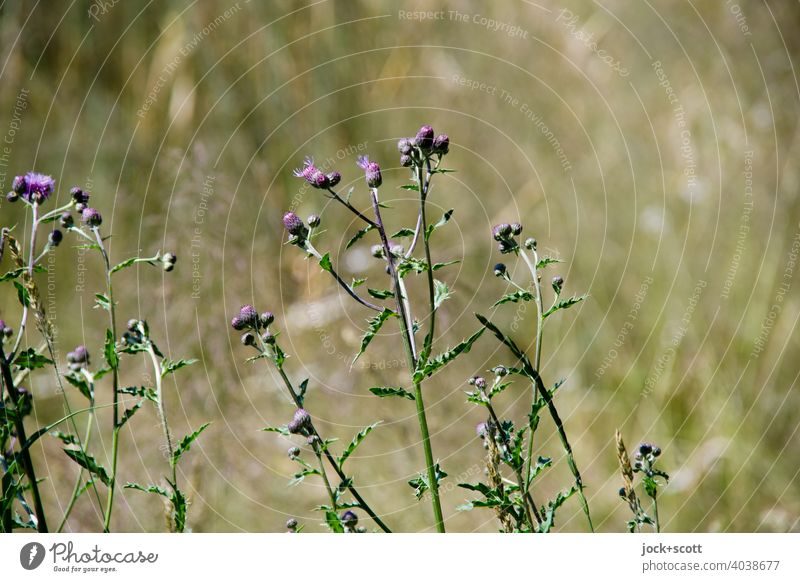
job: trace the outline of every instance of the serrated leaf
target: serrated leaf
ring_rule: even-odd
[[[25,307],[30,307],[30,300],[28,292],[20,282],[14,279],[13,284],[17,290],[18,296],[18,300],[21,305]]]
[[[104,350],[104,356],[107,363],[111,369],[117,369],[119,362],[118,356],[116,352],[112,331],[107,328]]]
[[[135,404],[131,408],[127,408],[122,415],[116,428],[121,428],[126,422],[132,418],[135,413],[141,408],[144,402],[143,399]]]
[[[435,279],[434,282],[434,309],[438,309],[444,301],[451,297],[453,293],[450,290],[446,283]]]
[[[329,253],[325,253],[319,261],[319,265],[324,271],[331,272],[333,268],[332,265]]]
[[[24,268],[19,268],[8,271],[4,275],[0,276],[0,282],[3,282],[15,279],[22,275],[25,270]]]
[[[536,266],[538,270],[543,269],[549,265],[564,262],[559,259],[548,257],[544,257],[538,261]]]
[[[390,290],[380,290],[369,288],[368,287],[367,291],[369,295],[377,299],[385,299],[389,298],[394,297],[394,293]]]
[[[110,308],[110,302],[109,298],[104,295],[105,294],[97,293],[95,295],[95,300],[96,306],[108,311]]]
[[[436,263],[434,264],[432,269],[434,272],[451,265],[457,264],[461,262],[460,260],[451,260],[451,261]]]
[[[294,474],[293,478],[289,481],[289,486],[294,486],[300,484],[307,476],[316,475],[320,475],[320,471],[311,467],[307,467]]]
[[[126,489],[132,489],[148,493],[156,494],[169,499],[171,498],[170,494],[163,487],[152,485],[145,487],[137,483],[127,482],[124,487]]]
[[[21,351],[14,360],[13,364],[21,369],[35,370],[43,367],[48,364],[53,364],[53,361],[43,355],[37,353],[34,348],[30,348]]]
[[[98,477],[106,486],[110,486],[111,480],[105,468],[97,463],[95,459],[92,455],[81,450],[64,449],[65,454],[79,465]]]
[[[344,533],[344,527],[339,517],[336,512],[332,511],[326,511],[325,515],[326,519],[326,523],[330,530],[335,533]]]
[[[550,501],[544,512],[544,518],[538,527],[539,533],[547,533],[554,526],[556,510],[573,495],[577,492],[577,488],[574,486],[568,490],[563,492],[559,492],[554,500]]]
[[[369,225],[359,230],[347,243],[345,249],[349,249],[369,232],[373,229],[373,225]]]
[[[405,184],[398,187],[401,189],[413,191],[419,192],[419,188],[417,184]]]
[[[399,387],[373,387],[368,390],[373,394],[379,397],[393,397],[391,396],[401,397],[410,400],[415,400],[415,396],[411,393]]]
[[[529,478],[529,482],[533,482],[538,475],[545,469],[552,465],[552,459],[547,457],[538,456],[536,463],[532,468],[531,466],[531,472]]]
[[[443,215],[437,222],[433,224],[428,226],[426,232],[426,239],[429,239],[434,230],[443,226],[448,222],[454,213],[454,209],[450,209],[443,214]]]
[[[76,373],[71,372],[64,375],[64,378],[72,385],[77,388],[84,397],[91,401],[94,397],[92,387],[85,377]]]
[[[341,467],[349,457],[364,440],[367,436],[375,427],[379,425],[381,421],[377,422],[367,426],[356,434],[351,442],[342,453],[339,458],[339,464]]]
[[[123,394],[135,396],[149,400],[153,402],[157,402],[157,396],[154,390],[146,387],[139,387],[133,386],[131,387],[126,387],[118,390],[118,393]]]
[[[78,445],[78,438],[74,435],[69,433],[65,433],[60,431],[54,431],[49,434],[53,437],[58,439],[65,445]]]
[[[503,304],[511,302],[512,303],[516,303],[522,301],[526,302],[534,300],[534,295],[527,291],[516,291],[516,292],[509,294],[504,295],[504,296],[492,305],[492,307],[496,307]]]
[[[463,353],[468,353],[475,342],[486,331],[482,328],[452,348],[426,362],[422,370],[416,370],[413,377],[415,382],[420,382],[426,377],[430,376],[438,370],[446,365]]]
[[[421,499],[425,492],[429,490],[429,486],[427,476],[427,472],[423,473],[419,473],[418,476],[408,481],[408,483],[414,490],[414,494],[417,500]],[[443,479],[449,475],[443,471],[437,462],[434,467],[434,472],[437,488],[442,479]]]
[[[171,460],[171,466],[176,466],[181,456],[190,449],[191,445],[210,424],[210,421],[202,425],[196,430],[190,434],[187,435],[183,438],[174,451]]]
[[[267,426],[259,430],[266,432],[273,432],[278,433],[285,436],[289,436],[290,432],[286,426],[274,427]]]
[[[110,274],[114,274],[116,272],[131,266],[135,263],[137,257],[132,257],[116,265],[110,270]]]
[[[384,309],[382,312],[368,320],[369,328],[362,338],[359,351],[352,361],[353,365],[364,352],[385,321],[396,313],[389,309]]]
[[[166,359],[161,361],[161,374],[162,378],[182,368],[193,364],[197,362],[197,359],[180,359],[176,361]]]
[[[584,295],[580,296],[574,296],[564,300],[559,301],[549,309],[543,314],[543,318],[545,318],[560,310],[566,309],[586,299],[589,295]]]
[[[307,378],[303,380],[299,386],[299,390],[297,395],[301,407],[303,406],[307,389],[308,387],[309,379]]]
[[[414,229],[406,228],[402,228],[393,234],[390,238],[396,238],[413,237],[416,233]]]
[[[352,280],[351,287],[355,288],[365,283],[366,282],[366,278],[355,278]]]

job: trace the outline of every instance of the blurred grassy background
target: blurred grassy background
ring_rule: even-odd
[[[346,439],[370,421],[385,420],[350,462],[365,497],[401,532],[429,528],[429,506],[416,503],[406,483],[423,465],[412,405],[373,398],[369,386],[402,384],[406,373],[397,338],[386,332],[351,371],[349,367],[367,316],[294,249],[282,246],[281,213],[291,206],[303,215],[322,211],[327,232],[319,246],[333,252],[346,276],[382,275],[365,248],[343,252],[343,244],[356,229],[348,215],[290,176],[306,154],[328,160],[356,187],[355,202],[367,205],[354,154],[366,151],[384,166],[384,197],[399,208],[390,226],[409,226],[415,207],[403,198],[395,142],[425,122],[452,136],[447,165],[459,171],[437,180],[431,205],[457,209],[452,223],[436,237],[435,260],[458,258],[464,262],[440,274],[457,292],[442,310],[441,345],[452,344],[477,328],[471,312],[484,312],[505,289],[490,273],[499,257],[488,235],[491,224],[519,219],[547,252],[561,257],[567,293],[590,292],[590,300],[548,324],[544,376],[568,379],[558,398],[600,530],[623,531],[628,516],[616,493],[620,485],[613,445],[614,428],[621,427],[630,448],[644,438],[663,446],[663,468],[674,476],[660,507],[667,531],[798,531],[800,511],[797,456],[798,362],[796,254],[799,233],[798,158],[797,3],[784,2],[694,3],[564,2],[246,2],[96,2],[57,3],[6,1],[0,7],[0,131],[7,141],[0,177],[5,191],[13,175],[31,169],[54,174],[64,198],[73,183],[89,188],[113,235],[114,257],[172,249],[181,259],[171,275],[146,267],[120,275],[120,318],[146,317],[167,356],[201,359],[169,384],[168,406],[176,435],[213,420],[182,468],[192,494],[190,525],[196,531],[279,531],[290,514],[317,532],[323,491],[315,482],[286,487],[294,467],[284,455],[290,442],[257,429],[286,422],[293,411],[267,367],[241,363],[247,355],[226,323],[243,301],[277,312],[294,379],[312,378],[308,405],[324,433]],[[482,415],[463,396],[466,378],[508,358],[488,339],[426,386],[435,451],[449,475],[442,498],[452,531],[495,531],[490,512],[455,510],[469,496],[454,483],[481,478],[483,451],[473,432]],[[99,357],[106,319],[91,307],[101,262],[64,245],[48,258],[51,275],[41,275],[62,355],[82,341]],[[120,481],[158,482],[165,471],[156,419],[150,411],[135,418],[123,441]],[[36,451],[50,514],[59,516],[76,472],[52,439]],[[115,529],[159,531],[165,521],[157,501],[135,491],[121,494]],[[543,420],[538,452],[558,461],[536,490],[542,500],[570,481],[550,420]],[[39,423],[60,417],[62,403],[52,377],[41,375],[32,380]],[[69,523],[72,530],[98,531],[97,507],[85,495]],[[524,415],[528,388],[519,383],[503,394],[503,413],[520,420]],[[566,505],[556,523],[563,532],[585,529],[576,500]],[[147,382],[144,362],[129,362],[126,383]],[[0,303],[5,320],[17,319],[9,286]],[[515,334],[525,344],[532,338],[529,312]],[[24,220],[3,201],[2,224]],[[422,21],[406,14],[412,10],[442,11]],[[103,460],[109,445],[107,432],[94,451]],[[507,324],[514,316],[513,305],[494,314]]]

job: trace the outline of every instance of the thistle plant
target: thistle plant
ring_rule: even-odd
[[[306,460],[300,447],[292,446],[288,451],[288,457],[300,466],[291,483],[297,484],[310,476],[319,476],[324,485],[328,500],[316,508],[325,513],[325,523],[332,532],[340,533],[355,532],[358,518],[352,509],[358,508],[364,511],[382,531],[389,533],[390,529],[373,510],[356,489],[353,477],[346,474],[344,468],[345,462],[378,423],[370,425],[361,430],[338,456],[333,454],[331,447],[334,441],[322,438],[306,408],[306,397],[310,379],[305,379],[295,386],[285,370],[286,355],[278,341],[279,332],[274,331],[274,315],[268,311],[259,314],[252,305],[243,305],[230,324],[235,331],[244,331],[240,342],[258,352],[247,361],[254,362],[264,359],[274,366],[296,408],[291,421],[279,427],[267,427],[262,430],[305,439],[305,444],[316,459],[314,466]],[[287,530],[294,532],[299,531],[297,521],[292,519],[287,522]],[[338,481],[332,486],[325,463],[331,467]],[[344,496],[348,491],[354,501],[345,501]],[[284,218],[284,222],[292,226],[292,218]],[[301,230],[296,226],[294,236],[300,236]],[[339,515],[339,510],[346,510]]]
[[[147,257],[131,257],[115,265],[111,260],[106,238],[101,233],[102,215],[96,208],[89,206],[90,194],[77,187],[71,189],[68,204],[43,213],[43,206],[55,191],[55,181],[49,176],[31,172],[14,179],[7,201],[11,203],[21,201],[29,212],[31,228],[26,253],[9,228],[3,228],[0,243],[0,262],[7,248],[14,266],[1,279],[14,285],[22,311],[16,339],[12,340],[15,331],[4,323],[0,360],[3,382],[0,434],[3,456],[2,526],[4,532],[19,527],[49,531],[30,449],[43,435],[50,434],[62,442],[66,456],[78,465],[78,474],[58,530],[63,530],[80,496],[89,491],[102,507],[102,530],[110,532],[118,469],[119,438],[122,429],[146,400],[153,400],[159,408],[171,454],[170,461],[173,466],[171,497],[176,531],[182,531],[185,526],[185,498],[177,487],[174,465],[196,435],[184,446],[185,438],[176,449],[172,449],[161,393],[161,378],[193,361],[160,361],[155,387],[120,387],[120,354],[147,351],[155,366],[162,355],[150,340],[145,323],[136,323],[143,340],[138,344],[130,343],[131,329],[122,342],[117,335],[117,307],[112,284],[113,275],[138,263],[145,263],[171,271],[176,263],[175,254],[168,253]],[[67,354],[67,370],[62,372],[56,360],[53,328],[45,313],[34,275],[43,270],[40,261],[64,241],[64,231],[75,235],[82,243],[79,248],[96,250],[102,258],[106,283],[104,292],[95,294],[95,306],[108,312],[109,321],[102,348],[104,367],[92,370],[89,350],[82,344]],[[19,385],[31,372],[51,365],[63,399],[65,416],[27,436],[24,419],[32,410],[33,395]],[[110,471],[91,454],[89,447],[98,409],[112,407]],[[23,348],[22,342],[32,316],[43,340],[43,346]],[[111,377],[111,404],[97,404],[97,382],[107,375]],[[85,408],[73,411],[62,378],[75,388],[88,401]],[[42,228],[57,222],[60,227],[50,231],[40,252],[38,242]],[[87,418],[82,437],[75,419],[83,414]],[[102,504],[98,484],[106,487],[106,502]],[[53,430],[66,422],[69,431]],[[26,497],[29,490],[33,501],[32,509]],[[17,504],[24,510],[22,515],[14,510]],[[76,223],[73,212],[80,217]]]
[[[491,390],[481,389],[468,394],[470,401],[488,408],[490,413],[485,437],[497,442],[503,462],[511,468],[516,478],[516,483],[499,490],[482,484],[462,484],[460,486],[482,492],[484,501],[467,503],[467,509],[477,506],[501,507],[511,512],[516,508],[524,509],[526,521],[518,524],[518,531],[548,531],[553,526],[556,509],[574,494],[578,495],[590,532],[594,530],[582,479],[564,425],[554,401],[554,394],[564,381],[559,381],[549,388],[544,383],[541,373],[544,329],[547,319],[559,311],[569,308],[585,299],[585,295],[562,298],[564,278],[556,275],[551,282],[553,303],[545,310],[545,298],[541,283],[542,271],[549,266],[561,261],[550,257],[538,257],[536,239],[528,238],[520,245],[523,226],[519,223],[502,223],[492,228],[492,236],[501,254],[520,257],[530,273],[530,281],[525,287],[516,283],[505,263],[498,263],[494,268],[494,275],[509,284],[513,291],[502,296],[492,307],[498,307],[504,304],[534,302],[536,310],[532,357],[495,324],[483,315],[475,314],[479,322],[507,347],[513,358],[509,365],[500,365],[494,370],[503,370],[503,375],[497,374]],[[553,420],[571,472],[574,478],[574,485],[557,495],[547,506],[537,510],[532,495],[532,486],[538,474],[552,462],[548,457],[538,457],[534,465],[534,438],[541,412],[546,409]],[[516,428],[511,420],[499,420],[492,407],[492,398],[501,392],[509,383],[500,379],[507,373],[521,377],[531,385],[531,404],[526,425]],[[527,446],[524,438],[527,430]]]
[[[615,436],[618,459],[623,480],[623,486],[619,491],[620,498],[625,501],[633,514],[633,519],[627,522],[628,532],[641,531],[643,525],[650,525],[658,534],[661,530],[658,508],[658,491],[661,484],[658,479],[663,479],[665,485],[668,481],[669,475],[655,466],[657,460],[661,455],[661,449],[656,445],[648,443],[641,443],[637,449],[634,456],[635,461],[632,466],[624,444],[621,432],[617,430]],[[645,511],[635,489],[634,474],[641,474],[641,484],[646,496],[652,499],[652,517]]]

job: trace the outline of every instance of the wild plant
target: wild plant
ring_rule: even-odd
[[[111,261],[107,237],[101,233],[102,214],[89,205],[90,194],[77,187],[71,189],[69,203],[45,213],[42,207],[56,190],[52,177],[31,172],[14,180],[6,201],[23,203],[29,213],[31,227],[26,253],[12,233],[13,228],[3,228],[0,244],[0,262],[4,251],[8,249],[13,266],[1,279],[14,285],[22,311],[16,340],[12,341],[13,330],[3,322],[3,338],[0,354],[3,384],[0,438],[3,454],[2,531],[19,527],[48,532],[47,520],[30,451],[32,445],[48,433],[63,442],[65,455],[78,465],[78,474],[58,530],[63,530],[80,496],[89,491],[102,509],[102,530],[108,532],[111,527],[118,473],[119,441],[122,429],[147,400],[152,401],[157,407],[167,443],[172,474],[167,480],[171,492],[155,486],[145,488],[132,484],[128,485],[160,494],[170,499],[173,530],[184,531],[186,520],[186,497],[178,487],[175,467],[181,456],[207,425],[183,439],[177,447],[173,447],[163,403],[162,379],[194,360],[167,360],[150,339],[147,323],[132,319],[122,339],[118,338],[117,307],[112,284],[114,275],[136,264],[144,263],[172,271],[177,260],[173,253],[159,253],[151,257],[131,257],[117,264]],[[92,370],[89,350],[82,345],[67,353],[67,371],[62,372],[57,362],[53,328],[45,312],[34,275],[44,270],[40,261],[64,241],[63,230],[73,234],[82,242],[78,248],[97,251],[102,258],[106,283],[104,292],[95,294],[96,307],[108,312],[109,326],[105,331],[102,352],[105,366]],[[24,418],[31,413],[33,394],[19,385],[32,371],[52,366],[64,404],[64,417],[27,435]],[[154,367],[155,387],[122,387],[120,380],[120,355],[147,352]],[[89,450],[99,408],[112,408],[110,469],[106,469]],[[32,314],[43,341],[43,346],[23,348],[22,343]],[[111,378],[111,404],[98,404],[96,383],[109,374]],[[74,411],[62,382],[62,377],[86,399],[86,407]],[[57,221],[60,227],[51,230],[39,253],[37,244],[38,236],[43,229]],[[79,415],[86,415],[86,425],[82,437],[76,422]],[[101,502],[99,486],[106,487],[106,503]],[[28,491],[33,499],[33,510],[25,497]],[[65,423],[69,426],[67,431],[53,430]],[[14,510],[18,502],[24,517]],[[73,212],[78,213],[80,224],[76,223]]]
[[[651,443],[641,443],[637,449],[634,456],[635,461],[632,466],[621,433],[618,429],[615,436],[618,460],[623,481],[623,487],[619,489],[619,497],[625,501],[633,514],[633,518],[627,522],[629,532],[641,531],[643,525],[650,525],[658,533],[661,529],[658,507],[659,478],[664,479],[664,485],[669,481],[669,475],[655,466],[656,461],[661,455],[661,448]],[[641,474],[641,484],[646,496],[652,499],[652,517],[645,511],[635,489],[634,474]]]
[[[287,212],[282,220],[289,237],[288,242],[305,252],[308,257],[315,259],[346,293],[361,306],[373,312],[353,363],[362,355],[384,324],[390,319],[398,322],[409,373],[408,385],[411,389],[395,386],[375,386],[369,390],[378,397],[393,397],[414,402],[420,431],[425,469],[409,483],[418,499],[426,496],[430,498],[436,531],[444,532],[445,528],[439,493],[439,483],[446,475],[434,457],[423,394],[424,381],[463,353],[467,352],[482,333],[482,329],[452,348],[434,355],[437,310],[451,293],[447,284],[434,278],[434,273],[458,261],[434,262],[431,244],[434,232],[450,220],[454,210],[449,210],[434,223],[429,220],[427,205],[434,176],[452,171],[440,166],[449,151],[449,137],[444,134],[436,135],[431,125],[423,125],[414,138],[402,138],[398,144],[401,166],[409,168],[411,181],[400,187],[417,195],[417,218],[415,224],[390,234],[382,215],[387,206],[381,201],[379,192],[384,180],[379,164],[365,156],[358,158],[358,165],[364,173],[370,210],[361,210],[353,202],[353,187],[345,195],[335,189],[342,178],[338,171],[326,174],[316,167],[309,157],[302,168],[295,171],[295,175],[354,214],[362,225],[345,246],[349,249],[370,233],[377,233],[378,241],[372,248],[372,255],[382,263],[388,279],[388,286],[365,288],[369,299],[361,295],[358,288],[365,284],[365,279],[354,279],[350,284],[340,275],[330,254],[320,252],[316,247],[321,217],[314,215],[308,219],[308,226],[293,212]],[[422,305],[413,305],[407,290],[407,281],[411,275],[421,275],[428,300]],[[353,449],[367,436],[364,430],[352,442]],[[282,365],[282,358],[274,355],[270,358],[278,365]],[[423,320],[416,319],[414,313],[425,312]],[[409,239],[408,248],[398,243],[403,239]],[[298,408],[302,410],[302,402],[295,398]],[[327,444],[322,440],[321,448],[327,451]]]

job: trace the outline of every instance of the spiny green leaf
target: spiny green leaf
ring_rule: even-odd
[[[549,265],[564,262],[559,259],[548,257],[544,257],[538,261],[536,266],[537,270],[541,270]]]
[[[509,294],[504,295],[501,299],[494,303],[492,307],[496,307],[503,304],[511,302],[516,303],[520,301],[524,301],[525,302],[534,300],[534,295],[527,291],[516,291],[516,292]]]
[[[53,361],[43,355],[37,353],[34,348],[30,348],[21,351],[14,360],[13,364],[21,369],[27,369],[32,370],[41,368],[48,364],[53,364]]]
[[[180,359],[176,361],[165,359],[161,363],[161,376],[164,377],[169,374],[174,372],[181,368],[191,365],[197,362],[197,359]]]
[[[586,299],[589,295],[583,295],[581,296],[574,296],[564,300],[559,301],[549,309],[543,314],[543,318],[545,318],[556,312],[560,310],[566,309]]]
[[[0,277],[0,282],[4,282],[18,278],[26,270],[23,268],[18,268],[9,271]]]
[[[415,234],[415,230],[408,228],[402,228],[393,234],[390,238],[396,238],[413,237]]]
[[[14,279],[13,283],[18,293],[18,300],[21,305],[25,307],[30,307],[30,300],[28,292],[20,282]]]
[[[169,499],[171,498],[170,494],[163,487],[152,485],[145,487],[137,483],[127,482],[124,487],[126,489],[132,489],[148,493],[156,494]]]
[[[49,434],[57,439],[61,440],[64,445],[78,445],[78,438],[74,434],[66,433],[59,431],[54,431]]]
[[[116,352],[112,331],[107,328],[104,350],[104,357],[110,368],[117,369],[119,362],[118,356]]]
[[[386,299],[394,296],[394,293],[390,290],[380,290],[369,288],[368,287],[367,291],[369,295],[377,299]]]
[[[130,418],[141,408],[144,403],[144,400],[140,400],[131,407],[126,409],[123,414],[118,423],[117,428],[120,428],[125,425]]]
[[[191,445],[210,424],[210,421],[202,425],[196,430],[190,434],[185,436],[184,437],[173,452],[171,460],[171,466],[176,466],[181,456],[190,449]]]
[[[95,459],[92,455],[81,450],[63,449],[66,455],[82,467],[98,477],[106,486],[110,486],[111,480],[105,468],[97,463]]]
[[[454,213],[454,209],[450,209],[443,214],[443,215],[437,222],[433,224],[428,226],[425,234],[426,240],[429,239],[434,230],[443,226],[448,222]]]
[[[307,378],[301,382],[297,396],[301,407],[303,406],[306,393],[308,387],[309,379]]]
[[[434,282],[434,308],[438,309],[444,301],[451,297],[452,293],[446,283],[435,279]]]
[[[118,393],[123,394],[129,395],[136,396],[140,398],[144,398],[153,402],[157,402],[157,396],[154,390],[150,388],[144,387],[139,387],[134,386],[130,387],[126,387],[118,390]]]
[[[285,436],[289,436],[290,434],[287,427],[285,426],[276,427],[272,427],[268,426],[259,430],[266,432],[273,432],[278,433]]]
[[[475,342],[485,330],[482,328],[452,348],[426,362],[422,370],[416,370],[413,377],[415,382],[420,382],[426,377],[430,376],[438,370],[443,367],[463,353],[468,353]]]
[[[451,265],[460,263],[462,261],[458,260],[452,260],[450,261],[438,263],[434,263],[432,270],[435,272],[443,268]]]
[[[339,517],[336,512],[332,511],[326,511],[325,515],[326,519],[326,523],[330,530],[335,533],[344,533],[344,527]]]
[[[573,495],[577,492],[577,488],[573,485],[569,490],[558,493],[555,499],[549,502],[547,507],[544,511],[544,518],[538,529],[540,533],[547,533],[554,526],[556,510]]]
[[[365,283],[366,282],[366,278],[355,278],[352,280],[351,287],[355,288]]]
[[[398,187],[401,189],[413,191],[419,192],[419,188],[417,184],[405,184]]]
[[[342,466],[345,462],[373,429],[380,424],[380,421],[364,427],[360,432],[356,434],[351,442],[343,452],[339,458],[339,465]]]
[[[95,295],[95,304],[96,302],[95,308],[99,307],[105,310],[109,310],[111,304],[109,298],[104,295],[105,294],[97,293]]]
[[[110,274],[113,274],[132,265],[137,261],[137,257],[134,257],[127,259],[116,265],[111,269]]]
[[[322,269],[328,272],[332,272],[332,265],[329,253],[325,253],[321,259],[319,260],[319,264]]]
[[[415,400],[415,396],[411,393],[399,387],[373,387],[368,390],[378,397],[388,397],[395,396],[404,398],[410,400]]]
[[[72,385],[78,389],[84,397],[91,401],[94,396],[92,387],[83,375],[74,372],[71,372],[64,374],[64,378]]]
[[[347,243],[345,248],[348,249],[350,248],[357,242],[373,229],[373,225],[367,225],[367,226],[359,230]]]
[[[382,312],[368,320],[369,328],[362,338],[359,351],[353,359],[352,363],[353,365],[364,352],[369,344],[380,329],[384,322],[390,317],[396,315],[391,309],[384,309]]]

